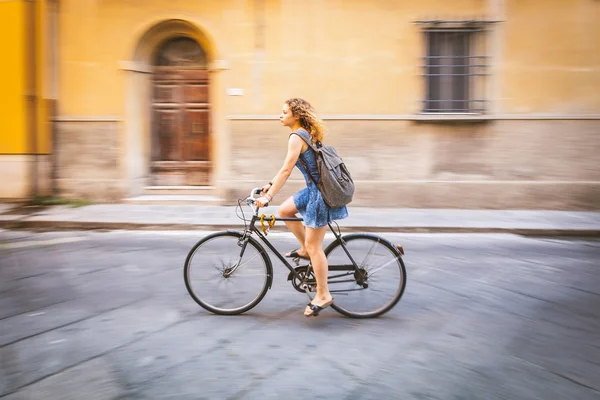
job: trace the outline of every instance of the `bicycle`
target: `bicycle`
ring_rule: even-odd
[[[237,210],[241,210],[245,228],[243,232],[229,229],[206,236],[193,246],[186,258],[184,266],[184,279],[187,290],[193,299],[206,310],[219,315],[234,315],[243,313],[253,308],[263,299],[273,282],[273,270],[270,257],[264,247],[251,235],[256,234],[262,241],[290,271],[287,279],[298,292],[305,292],[312,301],[311,293],[316,292],[316,283],[310,261],[305,265],[299,265],[303,259],[294,258],[295,268],[266,238],[275,221],[302,221],[302,218],[277,218],[273,215],[259,215],[259,208],[254,205],[255,195],[260,195],[262,188],[254,188],[246,199],[239,200]],[[345,316],[356,318],[367,318],[380,316],[394,307],[403,295],[406,283],[406,271],[402,257],[404,253],[402,246],[396,245],[377,235],[362,233],[342,235],[337,224],[337,231],[329,222],[329,227],[336,239],[324,249],[329,266],[328,284],[335,300],[331,307]],[[253,212],[251,220],[246,220],[241,203],[245,200]],[[260,220],[262,232],[256,225]],[[384,293],[386,288],[392,292],[388,295]],[[366,304],[376,302],[374,306]]]

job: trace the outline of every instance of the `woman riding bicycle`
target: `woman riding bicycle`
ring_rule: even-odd
[[[323,242],[328,223],[334,220],[346,218],[348,214],[346,206],[331,208],[327,207],[312,177],[319,178],[315,152],[304,140],[309,140],[314,144],[322,142],[325,133],[323,124],[317,117],[313,108],[308,102],[300,98],[291,98],[284,103],[282,113],[279,117],[282,125],[290,128],[292,132],[289,136],[287,153],[283,166],[271,182],[263,187],[262,196],[255,201],[260,208],[269,203],[285,184],[295,165],[304,176],[307,186],[284,201],[279,208],[279,215],[283,218],[295,218],[297,213],[301,214],[303,221],[285,221],[287,226],[300,243],[300,248],[287,253],[287,257],[310,259],[314,272],[317,284],[317,291],[315,297],[307,306],[304,313],[305,316],[318,315],[320,311],[332,304],[333,299],[328,287],[328,266],[326,257],[323,250]]]

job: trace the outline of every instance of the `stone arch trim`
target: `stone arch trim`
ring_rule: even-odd
[[[142,33],[138,35],[130,58],[139,70],[150,70],[152,66],[152,57],[155,51],[164,41],[176,36],[183,36],[188,37],[196,41],[202,48],[206,52],[209,69],[214,69],[215,64],[220,64],[220,53],[212,36],[205,30],[201,28],[194,23],[180,18],[173,18],[154,21],[144,28]]]

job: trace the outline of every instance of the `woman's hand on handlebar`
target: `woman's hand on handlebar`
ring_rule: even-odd
[[[258,206],[259,207],[264,207],[268,206],[269,201],[267,197],[266,196],[262,196],[262,197],[255,199],[254,204]]]

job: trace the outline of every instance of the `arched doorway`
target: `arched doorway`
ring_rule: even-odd
[[[158,46],[152,58],[153,69],[152,82],[152,110],[150,184],[156,186],[209,186],[211,169],[209,80],[206,52],[196,41],[188,37],[176,36],[167,39]]]

